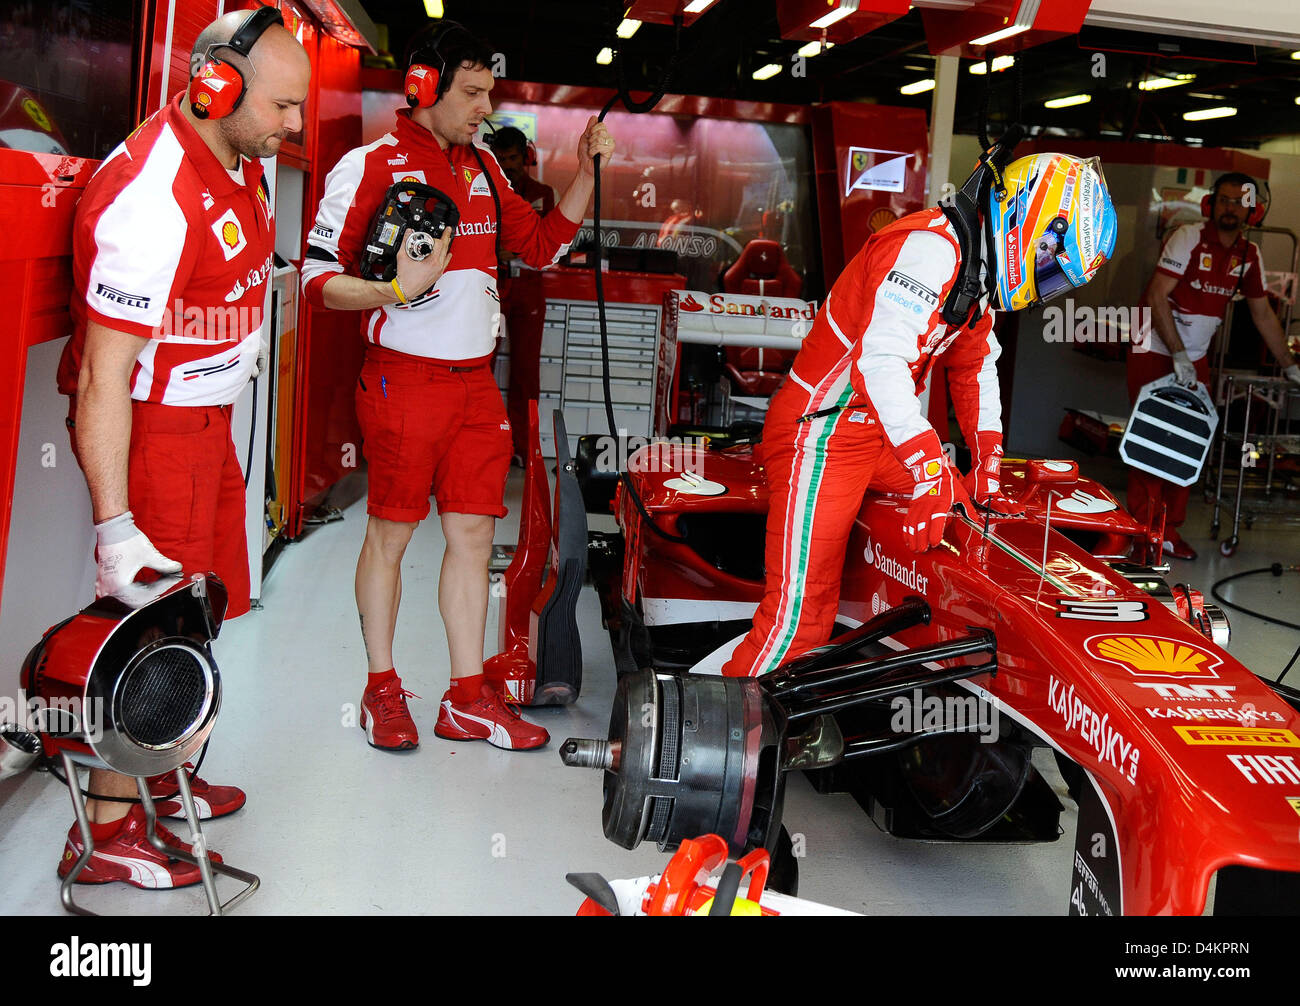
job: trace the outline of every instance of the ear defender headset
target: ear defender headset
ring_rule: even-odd
[[[468,31],[457,23],[448,21],[440,25],[426,42],[419,45],[411,54],[404,82],[404,92],[407,104],[412,108],[428,108],[435,104],[448,87],[446,61],[439,50],[439,46],[451,33]]]
[[[200,119],[220,119],[233,113],[241,104],[246,92],[247,83],[237,67],[215,56],[217,49],[228,48],[247,58],[258,39],[273,24],[283,25],[282,15],[275,7],[262,6],[252,12],[229,41],[212,44],[205,54],[205,62],[191,80],[188,95],[193,114]]]
[[[1223,183],[1234,176],[1246,177],[1249,181],[1241,184],[1252,186],[1255,196],[1255,204],[1249,208],[1245,226],[1250,227],[1257,227],[1262,223],[1267,212],[1270,199],[1266,183],[1261,184],[1248,176],[1235,172],[1217,177],[1214,182],[1210,192],[1202,197],[1200,205],[1200,214],[1208,220],[1213,220],[1213,204]]]

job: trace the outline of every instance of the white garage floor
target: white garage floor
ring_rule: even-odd
[[[585,589],[578,609],[584,649],[584,685],[576,706],[530,711],[553,735],[546,750],[510,754],[482,744],[452,744],[432,735],[438,701],[447,681],[445,638],[435,605],[442,540],[436,519],[420,527],[404,564],[404,604],[398,629],[397,662],[406,686],[424,698],[410,703],[423,739],[417,751],[394,755],[368,748],[349,705],[360,700],[365,667],[352,596],[353,569],[365,523],[364,502],[348,508],[344,521],[323,526],[284,551],[265,585],[262,609],[227,625],[215,648],[225,684],[225,704],[201,775],[213,782],[243,785],[250,798],[238,815],[208,823],[208,839],[231,863],[262,875],[262,889],[239,910],[241,914],[518,913],[572,914],[582,897],[563,880],[567,871],[596,871],[612,878],[657,873],[668,859],[651,845],[625,852],[602,836],[600,775],[563,767],[556,752],[565,736],[604,736],[614,685],[614,672],[595,594]],[[1065,914],[1076,812],[1049,757],[1037,761],[1065,805],[1063,838],[1051,844],[1002,846],[906,843],[879,832],[848,795],[818,796],[802,775],[789,779],[785,819],[790,832],[804,836],[800,895],[868,914]],[[67,792],[48,775],[32,773],[0,805],[0,912],[59,914],[55,868],[72,814]],[[1196,503],[1185,535],[1203,554],[1196,563],[1177,564],[1172,576],[1208,590],[1212,578],[1278,561],[1300,563],[1300,532],[1257,524],[1233,559],[1224,559],[1207,539],[1208,514]],[[81,891],[81,901],[101,913],[177,913],[203,910],[201,891],[144,892],[116,884]],[[1256,671],[1274,677],[1300,640],[1300,634],[1234,614],[1233,651]],[[1230,597],[1300,621],[1295,574],[1236,585]],[[507,494],[513,514],[498,526],[497,541],[514,541],[521,478],[514,472]],[[488,639],[496,639],[495,610],[489,616]],[[1300,669],[1293,669],[1287,682],[1300,684]]]

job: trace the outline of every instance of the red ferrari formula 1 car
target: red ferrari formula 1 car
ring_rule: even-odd
[[[1214,912],[1292,913],[1300,903],[1300,692],[1262,680],[1226,652],[1228,621],[1195,590],[1165,582],[1157,548],[1163,531],[1139,526],[1102,485],[1080,476],[1074,462],[1004,461],[1003,490],[1026,507],[1024,517],[956,513],[941,546],[919,555],[908,551],[902,531],[906,499],[867,495],[845,557],[837,637],[762,679],[734,679],[699,672],[717,668],[744,631],[761,596],[766,491],[761,467],[748,444],[704,452],[660,443],[631,456],[615,498],[618,535],[593,535],[589,561],[621,674],[607,739],[566,741],[560,752],[567,765],[604,769],[604,833],[627,848],[649,839],[668,849],[706,831],[723,835],[735,856],[763,846],[780,854],[783,775],[804,769],[818,790],[850,792],[881,827],[898,836],[960,840],[1057,840],[1061,804],[1030,762],[1034,748],[1050,746],[1080,811],[1069,903],[1072,914],[1199,914],[1215,882]]]

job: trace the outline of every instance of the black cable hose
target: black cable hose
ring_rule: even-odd
[[[250,481],[253,460],[257,422],[257,386],[258,378],[255,374],[252,380],[252,406],[250,416],[250,426],[248,448],[246,459],[246,469],[244,473],[244,488],[248,489]],[[270,365],[268,353],[268,366]]]
[[[602,269],[603,245],[601,235],[601,167],[598,156],[594,161],[593,258],[602,356],[602,379],[605,408],[610,437],[617,441],[618,435],[612,404],[607,321]],[[603,122],[611,109],[620,101],[629,112],[640,114],[650,111],[664,96],[675,72],[681,52],[680,38],[684,18],[679,14],[674,17],[674,36],[672,54],[662,79],[650,97],[639,102],[633,100],[627,88],[621,56],[615,60],[619,90],[606,104],[599,114],[597,122]],[[685,544],[686,538],[663,530],[653,520],[626,472],[622,472],[619,477],[646,525],[653,533],[669,541]]]
[[[984,65],[985,69],[983,76],[981,94],[981,103],[979,113],[978,137],[983,151],[987,151],[990,146],[987,130],[988,118],[989,94],[991,86],[990,79],[992,75],[992,58],[986,50]]]
[[[613,412],[610,379],[607,323],[602,271],[603,244],[601,238],[601,168],[598,156],[593,161],[594,176],[593,217],[594,265],[603,366],[602,373],[605,409],[610,436],[617,439],[617,430]],[[674,38],[672,54],[662,79],[650,97],[640,102],[634,101],[627,89],[621,56],[615,60],[618,82],[618,90],[602,109],[596,121],[603,122],[611,109],[620,101],[629,112],[640,114],[650,111],[664,96],[674,74],[680,54],[680,36],[683,20],[680,14],[674,18]]]
[[[1221,586],[1241,578],[1262,573],[1270,573],[1275,576],[1281,576],[1288,568],[1279,563],[1275,563],[1270,566],[1244,571],[1222,578],[1214,583],[1211,589],[1212,596],[1221,604],[1243,613],[1280,626],[1300,631],[1300,624],[1277,618],[1229,601],[1220,592]]]
[[[1014,59],[1015,112],[1012,122],[1024,123],[1022,111],[1023,97],[1023,66],[1025,58],[1023,49]]]
[[[1262,567],[1237,573],[1220,579],[1212,585],[1211,594],[1220,604],[1253,617],[1284,627],[1300,631],[1300,624],[1273,617],[1227,600],[1220,592],[1220,587],[1228,583],[1241,578],[1267,572],[1277,577],[1293,567],[1285,567],[1279,563],[1275,563],[1268,567]],[[1300,656],[1300,647],[1299,645],[1275,681],[1281,682]]]

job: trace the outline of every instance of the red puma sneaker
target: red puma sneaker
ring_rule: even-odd
[[[239,788],[232,786],[214,786],[193,774],[193,766],[187,762],[185,767],[199,820],[205,820],[225,816],[242,808],[246,801],[246,794]],[[175,771],[150,778],[149,783],[150,795],[155,799],[157,816],[161,818],[184,818],[184,811],[179,797]]]
[[[394,676],[372,688],[368,687],[363,694],[361,705],[360,725],[366,732],[367,739],[372,747],[389,750],[404,750],[416,748],[419,742],[417,729],[409,713],[406,698],[419,698],[402,687],[400,678]]]
[[[478,698],[471,703],[459,704],[453,702],[450,688],[443,696],[434,732],[438,736],[450,740],[465,741],[482,739],[499,748],[510,750],[534,749],[545,745],[549,740],[549,733],[543,728],[524,720],[515,701],[484,684]]]
[[[137,803],[126,815],[118,832],[110,838],[97,841],[90,859],[75,881],[81,884],[99,884],[122,881],[142,889],[168,889],[188,886],[201,882],[201,874],[197,865],[170,857],[156,849],[147,839],[145,811]],[[60,879],[67,876],[84,850],[80,828],[74,823],[68,834],[64,852],[57,870]],[[155,832],[166,844],[188,853],[192,847],[182,842],[170,831],[159,824]],[[212,862],[222,862],[222,857],[213,851],[208,854]]]

